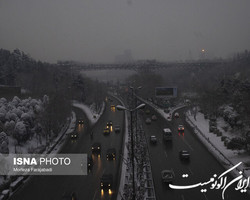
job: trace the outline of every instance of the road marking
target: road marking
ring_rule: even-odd
[[[183,200],[185,200],[184,195],[182,193],[181,198]]]
[[[203,193],[204,196],[206,200],[208,200],[208,199],[205,193]]]
[[[188,167],[188,169],[192,176],[193,175],[194,175],[193,171],[189,168],[191,167]]]
[[[166,159],[167,159],[168,155],[167,155],[166,151],[164,151]]]
[[[97,190],[96,190],[94,195],[93,200],[95,200],[97,192]]]

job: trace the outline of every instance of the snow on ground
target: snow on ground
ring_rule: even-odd
[[[164,112],[164,109],[160,108],[153,103],[144,99],[140,98],[142,97],[137,96],[137,98],[148,105],[149,105],[153,108],[164,118],[169,121],[172,121],[172,116],[175,111],[182,108],[186,106],[187,105],[180,104],[175,107],[173,107],[169,108],[169,112],[168,113]]]
[[[69,120],[69,125],[66,124],[65,127],[63,127],[61,131],[58,135],[53,141],[48,148],[44,149],[44,154],[48,153],[57,154],[60,150],[68,136],[71,133],[75,130],[76,116],[74,112],[72,112],[72,115],[70,119]],[[33,152],[29,152],[29,149],[34,147],[36,148],[38,144],[39,146],[38,139],[37,139],[34,137],[32,140],[26,142],[25,145],[26,146],[17,146],[17,148],[16,148],[18,153],[31,153]],[[15,140],[10,138],[9,139],[10,152],[13,153],[15,152]],[[4,183],[4,180],[2,176],[0,176],[0,185]],[[45,139],[42,139],[42,144],[39,145],[44,145],[46,144],[46,143]],[[14,184],[18,181],[16,181],[11,184]],[[20,176],[19,179],[23,177],[21,176]],[[9,194],[12,195],[12,194],[13,193]]]
[[[66,130],[66,134],[70,134],[71,133],[75,130],[76,116],[75,112],[72,112],[72,116],[71,123],[70,122],[67,132]]]
[[[128,142],[128,112],[125,112],[125,123],[124,128],[125,126],[124,135],[123,142],[124,140],[123,147],[123,152],[122,157],[123,155],[122,164],[121,169],[122,167],[121,173],[119,187],[119,193],[118,191],[117,199],[119,200],[123,199],[123,195],[124,187],[126,181],[127,171],[127,166],[126,162],[128,159],[128,150],[127,146]],[[110,93],[109,93],[112,97],[117,99],[120,102],[122,106],[126,106],[125,105],[122,100],[118,97],[113,95]]]
[[[239,171],[242,171],[245,178],[250,177],[250,158],[249,153],[245,153],[244,151],[227,149],[224,145],[224,143],[221,139],[221,136],[217,136],[216,134],[209,132],[209,120],[204,118],[203,114],[199,112],[196,115],[196,121],[189,110],[186,114],[186,121],[195,129],[195,133],[203,143],[224,166],[226,168],[230,168],[240,162],[243,162],[237,169],[233,171],[234,176],[239,176]],[[218,129],[222,132],[222,136],[225,136],[229,138],[235,137],[236,132],[232,132],[232,128],[228,128],[227,133],[224,129],[225,126],[229,126],[224,120],[223,118],[219,118],[217,122]],[[166,120],[171,121],[169,118],[169,114],[165,113],[163,109],[159,108],[151,102],[145,100],[138,97],[140,100],[154,108],[158,113],[162,115]],[[185,107],[185,105],[180,105],[170,110],[171,115],[180,108]]]
[[[235,129],[232,129],[228,123],[221,117],[217,118],[217,127],[222,133],[222,135],[227,137],[231,139],[232,138],[238,136],[236,137],[241,137],[240,131]],[[227,129],[227,131],[225,131],[225,126]]]
[[[57,136],[57,137],[53,139],[53,140],[47,148],[46,147],[46,140],[44,136],[39,137],[39,136],[35,134],[33,138],[30,140],[28,140],[23,146],[22,144],[18,145],[17,144],[16,140],[12,137],[9,137],[9,147],[10,153],[18,153],[25,154],[34,153],[35,150],[37,154],[38,153],[46,153],[53,147],[55,147],[56,143],[58,143],[60,139],[65,132],[66,130],[66,135],[74,131],[76,118],[74,112],[72,112],[72,116],[69,123],[70,123],[68,127],[67,128],[67,124],[63,127],[61,131]],[[55,148],[58,149],[58,147]],[[38,151],[43,151],[41,152]]]
[[[72,111],[72,115],[70,123],[64,135],[58,135],[58,136],[55,140],[56,145],[55,146],[51,152],[52,154],[56,154],[59,153],[59,152],[63,145],[65,140],[66,140],[69,135],[70,134],[75,130],[76,120],[76,116],[75,112]]]
[[[54,154],[58,153],[63,145],[69,134],[73,132],[75,129],[76,119],[76,115],[73,111],[70,119],[68,119],[69,121],[69,125],[68,123],[63,127],[61,131],[56,138],[53,139],[53,140],[48,147],[44,149],[43,153],[50,153]],[[40,138],[39,140],[36,135],[31,139],[33,140],[28,140],[23,146],[21,145],[16,146],[16,141],[10,137],[9,136],[9,141],[10,153],[16,153],[14,152],[23,153],[32,153],[32,149],[41,146],[45,146],[46,142],[45,138]],[[96,113],[92,111],[94,109],[90,109],[88,106],[75,102],[74,101],[74,106],[79,108],[83,110],[86,114],[92,124],[96,123],[102,114],[104,110],[105,106],[105,103],[103,103],[102,107],[99,113]],[[0,186],[4,181],[2,177],[0,177]],[[21,175],[20,178],[22,177]]]
[[[103,112],[105,107],[105,103],[103,101],[102,107],[99,113],[98,114],[95,110],[94,112],[93,106],[89,106],[82,103],[80,103],[76,101],[74,101],[73,104],[73,106],[81,109],[86,115],[89,120],[90,124],[92,125],[96,123],[99,119]]]
[[[23,146],[22,144],[18,145],[17,144],[16,140],[12,137],[9,137],[9,147],[10,153],[15,153],[26,154],[33,153],[34,151],[34,149],[38,149],[43,146],[47,144],[46,143],[45,137],[41,137],[41,140],[38,139],[37,135],[36,135],[30,140],[28,140]]]
[[[250,163],[250,158],[249,154],[245,153],[244,151],[227,149],[224,143],[221,139],[221,136],[217,136],[216,134],[212,133],[209,132],[209,120],[204,118],[204,116],[202,113],[198,112],[196,116],[196,121],[194,118],[189,112],[186,113],[187,121],[191,126],[195,126],[195,132],[197,135],[201,140],[213,153],[218,158],[223,162],[226,163],[230,162],[232,164],[230,165],[235,165],[239,163],[240,162],[244,163],[238,167],[238,170],[240,170],[244,172],[245,177],[249,177],[250,175],[250,170],[247,170],[249,167],[245,165]],[[226,122],[221,118],[219,118],[217,126],[218,126],[218,129],[222,131],[222,136],[227,136],[225,137],[231,138],[233,137],[233,133],[229,131],[226,132],[222,127],[227,126]],[[228,166],[231,167],[233,166]]]
[[[123,151],[122,157],[123,156],[122,164],[121,169],[122,167],[121,173],[119,187],[118,195],[117,196],[117,200],[119,200],[124,199],[123,195],[127,192],[125,184],[126,186],[128,183],[129,174],[131,173],[131,169],[129,168],[129,164],[128,162],[129,158],[129,154],[128,150],[129,140],[128,119],[128,111],[126,111],[125,114],[125,123],[124,138],[123,149],[122,147]],[[124,103],[119,97],[114,95],[111,93],[108,94],[117,99],[121,104],[122,106],[126,107]],[[147,197],[149,198],[145,197],[145,199],[149,199],[151,198]],[[153,196],[151,199],[154,199]]]

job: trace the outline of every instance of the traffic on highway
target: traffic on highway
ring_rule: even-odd
[[[67,136],[67,138],[61,149],[60,153],[84,153],[88,155],[87,170],[88,168],[88,175],[84,176],[35,176],[31,177],[16,192],[12,195],[10,199],[35,199],[39,200],[50,199],[74,200],[81,199],[116,199],[118,190],[122,157],[123,135],[124,117],[123,113],[112,110],[110,102],[107,102],[105,111],[97,124],[93,127],[89,126],[88,119],[82,111],[78,109],[74,109],[77,119],[75,131]],[[119,127],[119,129],[114,130],[114,127]],[[114,99],[113,103],[119,103]]]
[[[123,106],[118,106],[122,101],[114,96],[106,98],[105,108],[102,115],[98,121],[94,126],[90,125],[89,120],[84,112],[77,108],[73,108],[76,115],[76,121],[74,131],[67,135],[65,141],[63,141],[60,153],[87,153],[87,175],[83,176],[31,176],[11,195],[10,199],[43,199],[69,199],[73,200],[82,199],[119,199],[122,195],[126,196],[126,190],[122,193],[121,188],[122,178],[129,176],[131,157],[129,152],[127,159],[124,150],[124,143],[127,144],[128,152],[130,143],[125,137],[128,124],[125,119],[125,112],[120,111]],[[137,126],[141,125],[144,135],[146,141],[145,146],[147,150],[151,167],[153,193],[152,198],[159,199],[206,199],[220,199],[222,194],[221,190],[205,191],[194,187],[191,189],[182,189],[186,186],[198,183],[204,183],[216,174],[221,174],[226,170],[223,166],[216,158],[199,140],[185,120],[186,107],[179,109],[172,114],[172,120],[170,121],[164,118],[150,105],[143,105],[137,114]],[[240,193],[233,188],[237,185],[234,181],[233,185],[223,192],[223,199],[229,200],[238,199],[248,199],[249,197],[244,193]],[[233,176],[229,173],[228,181],[233,180]],[[135,151],[134,156],[136,160],[139,155]],[[135,199],[138,194],[136,186],[135,188]],[[128,171],[124,172],[124,165]],[[125,180],[128,185],[130,180]],[[133,188],[131,188],[131,194],[133,194]],[[137,132],[134,137],[138,137]],[[133,179],[136,183],[137,178]],[[135,172],[135,178],[138,172]]]

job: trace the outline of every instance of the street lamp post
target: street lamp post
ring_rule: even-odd
[[[134,175],[135,177],[134,168],[134,145],[133,130],[132,121],[133,121],[132,117],[132,113],[137,110],[139,109],[143,109],[145,106],[145,104],[140,104],[140,105],[133,109],[127,109],[126,107],[119,105],[116,106],[117,110],[126,110],[130,112],[130,125],[131,135],[130,133],[131,141],[131,152],[132,168],[132,182],[133,190],[132,199],[134,200],[136,199],[135,186],[135,182]]]

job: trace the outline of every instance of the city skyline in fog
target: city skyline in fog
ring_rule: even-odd
[[[250,49],[250,14],[248,10],[250,6],[250,0],[212,0],[208,1],[202,0],[177,1],[173,0],[102,0],[45,0],[41,1],[35,0],[0,0],[0,48],[11,50],[18,48],[28,54],[34,59],[49,62],[56,62],[60,60],[71,60],[96,63],[101,62],[112,63],[126,58],[126,52],[130,59],[140,60],[147,59],[155,59],[161,61],[185,60],[205,58],[211,59],[220,57],[227,58],[235,53]]]

